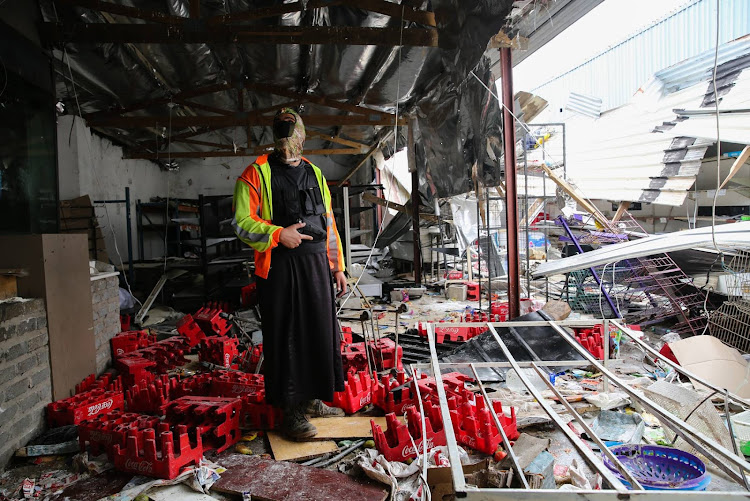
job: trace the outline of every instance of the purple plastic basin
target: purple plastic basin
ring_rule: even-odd
[[[697,457],[681,450],[662,446],[631,444],[626,444],[609,448],[612,452],[645,489],[654,490],[705,490],[710,480],[710,476],[706,471],[705,464]],[[630,485],[607,457],[603,456],[604,464],[626,485]]]

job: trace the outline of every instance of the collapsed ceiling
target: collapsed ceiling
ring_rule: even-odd
[[[352,172],[387,140],[392,142],[394,125],[404,126],[414,116],[421,192],[429,198],[465,192],[472,188],[472,171],[489,183],[500,177],[500,111],[483,85],[494,86],[488,58],[482,57],[492,37],[502,31],[511,33],[514,23],[529,13],[509,0],[404,0],[400,3],[377,0],[305,0],[284,2],[243,0],[39,0],[44,21],[40,29],[43,39],[54,51],[58,95],[71,110],[79,110],[91,128],[125,146],[126,157],[156,160],[256,155],[268,150],[272,140],[269,126],[276,109],[282,105],[301,107],[308,131],[307,155],[326,155]],[[398,144],[404,144],[406,133],[399,131]]]

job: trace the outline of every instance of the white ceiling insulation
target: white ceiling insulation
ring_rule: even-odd
[[[708,146],[716,142],[716,118],[712,114],[685,117],[674,110],[700,110],[707,112],[714,108],[712,83],[713,59],[702,55],[659,72],[638,91],[629,104],[603,114],[597,119],[575,114],[566,120],[566,175],[588,199],[642,202],[674,206],[682,205],[695,179]],[[750,109],[750,40],[743,39],[720,46],[717,76],[721,110]],[[543,162],[552,167],[561,167],[563,160],[563,140],[558,128],[531,125],[533,133],[547,130],[556,131],[545,144],[545,152],[540,147],[529,152],[528,165],[535,166]],[[720,121],[721,140],[750,145],[750,114],[721,114]]]

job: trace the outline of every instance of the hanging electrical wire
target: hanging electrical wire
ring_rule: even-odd
[[[365,271],[369,265],[378,241],[382,233],[385,226],[385,219],[389,212],[390,199],[386,198],[383,214],[379,223],[379,227],[361,273],[353,286],[341,303],[336,313],[338,316],[342,309],[357,288]],[[395,163],[395,155],[397,150],[399,110],[400,92],[401,68],[401,52],[403,44],[404,8],[402,5],[402,14],[400,22],[400,29],[398,54],[397,77],[396,107],[394,121],[394,144],[392,157]],[[393,182],[395,174],[395,165],[390,173],[389,186],[393,186]],[[412,186],[412,190],[418,189],[418,186]],[[349,241],[346,245],[350,245]]]
[[[107,225],[111,233],[116,255],[118,256],[120,267],[123,271],[122,276],[128,291],[130,295],[138,304],[143,305],[132,292],[131,285],[127,279],[127,275],[124,271],[124,262],[117,243],[117,235],[112,224],[107,204],[105,202],[104,208]],[[75,79],[73,75],[69,57],[66,47],[63,47],[63,57],[67,66],[71,83],[72,84],[78,117],[83,121],[82,113],[76,86]],[[100,193],[104,194],[105,192],[102,187],[96,168],[92,164],[92,176]],[[91,142],[91,133],[84,134],[90,159],[94,160],[93,148]],[[75,122],[75,115],[73,119]]]

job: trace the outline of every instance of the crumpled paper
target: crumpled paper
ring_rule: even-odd
[[[412,499],[419,499],[423,482],[420,478],[422,467],[423,456],[420,456],[410,464],[395,461],[391,463],[375,449],[364,449],[355,459],[356,464],[360,467],[369,478],[390,485],[392,498],[395,501],[406,501]],[[431,449],[427,454],[428,467],[443,466],[450,466],[447,447],[441,446]],[[461,464],[469,464],[471,460],[465,450],[458,446]]]
[[[609,410],[630,404],[630,400],[627,394],[619,392],[615,392],[607,393],[601,392],[596,394],[584,395],[585,400],[603,410]]]
[[[153,479],[148,477],[138,476],[134,477],[120,492],[100,499],[97,501],[131,501],[141,494],[146,492],[154,487],[163,486],[174,485],[182,482],[197,492],[208,494],[209,488],[220,478],[220,474],[227,470],[217,464],[202,458],[199,465],[185,470],[179,474],[176,478],[170,480],[164,479]]]

